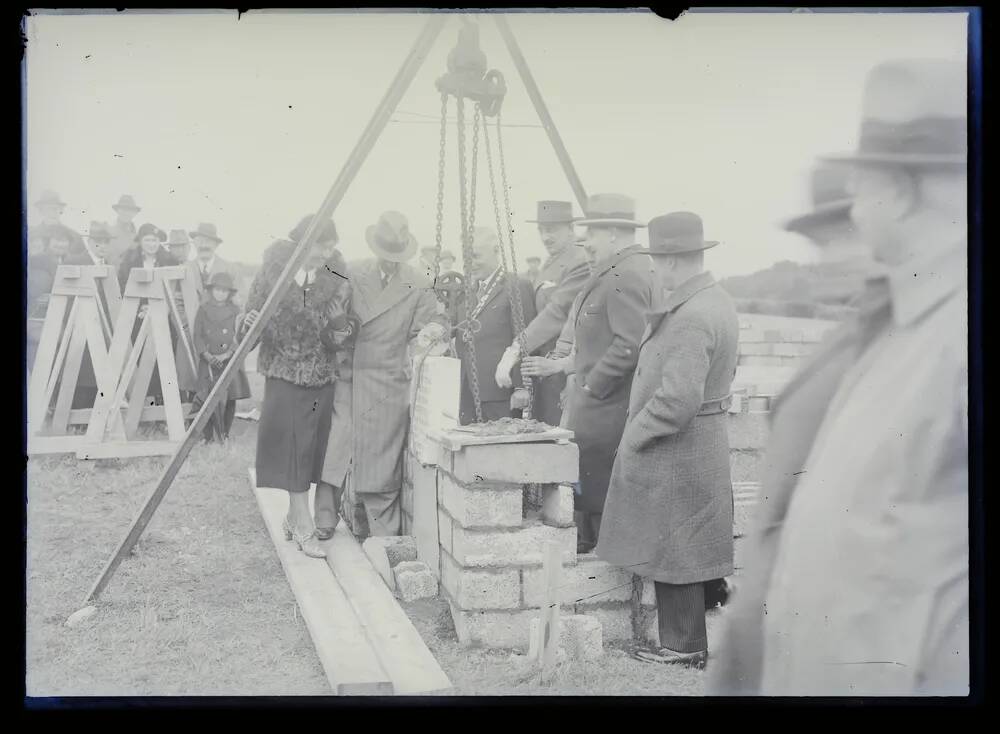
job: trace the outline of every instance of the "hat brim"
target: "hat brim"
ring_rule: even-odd
[[[573,217],[569,219],[549,220],[525,220],[526,223],[547,224],[570,224],[579,222],[580,217]]]
[[[913,154],[863,153],[847,152],[845,153],[836,153],[820,156],[818,160],[834,163],[841,163],[851,165],[901,165],[932,168],[939,168],[962,167],[967,166],[967,155],[927,155]]]
[[[221,243],[223,239],[203,232],[190,231],[188,233],[192,240],[196,237],[199,236],[205,237],[213,240],[217,243]]]
[[[785,231],[800,231],[817,225],[821,223],[842,218],[849,218],[853,200],[846,198],[825,204],[817,207],[813,210],[785,221],[782,226]]]
[[[35,207],[50,206],[57,206],[62,208],[66,208],[67,204],[61,201],[52,201],[40,200],[35,202]]]
[[[391,251],[383,247],[375,238],[376,225],[371,225],[366,228],[365,238],[371,250],[379,257],[390,262],[406,262],[413,258],[419,248],[416,238],[411,233],[403,250],[396,252]]]
[[[117,204],[112,206],[112,209],[115,211],[123,210],[132,211],[137,213],[141,211],[141,207],[137,207],[125,206]]]
[[[642,248],[637,251],[652,256],[669,256],[685,254],[702,251],[713,248],[721,243],[718,241],[703,241],[700,247],[688,247],[683,249],[668,251],[660,251],[649,248]]]
[[[628,227],[637,228],[645,228],[647,224],[631,220],[612,218],[596,218],[594,219],[580,219],[575,222],[578,226],[612,226],[628,228]]]

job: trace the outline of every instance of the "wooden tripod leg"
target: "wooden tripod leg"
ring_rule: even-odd
[[[70,345],[67,353],[65,367],[59,380],[60,386],[52,423],[52,430],[58,435],[63,435],[68,431],[69,415],[78,380],[86,345],[86,332],[81,322],[82,310],[78,310],[76,323],[71,326],[70,339]],[[81,301],[79,297],[73,306]]]
[[[82,324],[86,330],[87,345],[93,371],[98,389],[98,395],[105,392],[113,392],[116,387],[108,381],[107,363],[108,359],[108,343],[106,339],[103,322],[100,317],[103,311],[100,303],[88,301],[84,306]]]
[[[182,347],[181,351],[188,362],[192,375],[197,375],[197,362],[194,356],[194,350],[192,342],[192,330],[181,316],[173,299],[169,281],[164,281],[165,290],[168,297],[167,304],[169,308],[169,314],[175,325],[178,335],[178,339]]]
[[[153,319],[152,334],[156,347],[156,355],[165,409],[168,434],[171,441],[182,441],[186,432],[183,411],[181,404],[175,361],[170,336],[168,309],[166,301],[151,302],[150,315]]]
[[[119,408],[134,370],[139,351],[145,338],[146,328],[145,323],[141,324],[135,345],[132,344],[131,335],[138,309],[138,300],[130,297],[120,307],[106,361],[103,382],[109,389],[101,388],[88,425],[86,443],[91,444],[104,442],[109,420],[120,421]]]
[[[150,386],[153,371],[156,364],[156,347],[150,335],[155,329],[154,325],[146,323],[141,345],[137,342],[133,355],[141,350],[141,355],[138,359],[138,367],[135,371],[131,387],[128,392],[129,400],[125,418],[125,429],[126,437],[131,440],[135,437],[144,407],[146,407],[148,391]],[[150,320],[151,307],[146,317],[146,322]],[[127,387],[128,383],[123,375],[123,382]]]
[[[29,380],[27,406],[28,412],[29,436],[40,430],[45,421],[50,398],[46,400],[47,389],[54,359],[58,349],[63,328],[63,321],[68,303],[68,296],[54,296],[49,301],[37,351]]]
[[[45,394],[44,410],[47,412],[51,404],[53,394],[63,371],[67,352],[75,329],[78,310],[78,299],[74,298],[66,323],[62,329],[58,352],[49,371]]]

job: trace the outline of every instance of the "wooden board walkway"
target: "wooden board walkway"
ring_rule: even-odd
[[[341,523],[333,537],[324,544],[328,550],[327,562],[304,556],[291,541],[284,540],[282,520],[287,508],[287,494],[282,490],[256,487],[255,470],[250,468],[249,478],[267,527],[333,690],[337,695],[409,695],[443,693],[451,690],[451,683],[345,524]]]

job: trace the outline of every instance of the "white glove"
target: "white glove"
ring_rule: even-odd
[[[424,349],[428,348],[433,344],[444,339],[447,335],[447,331],[444,326],[437,322],[431,322],[422,327],[416,338],[416,342],[419,347]]]
[[[512,388],[512,382],[510,373],[518,361],[519,354],[519,350],[513,347],[508,347],[500,360],[496,369],[495,378],[496,383],[500,388],[507,389]]]

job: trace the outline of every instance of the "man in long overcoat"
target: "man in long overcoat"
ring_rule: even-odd
[[[737,360],[739,325],[733,301],[703,267],[703,251],[718,243],[703,240],[701,219],[685,211],[657,217],[649,223],[649,248],[661,285],[671,294],[650,316],[631,390],[628,421],[614,464],[597,554],[608,562],[654,580],[658,607],[660,647],[638,653],[641,660],[703,667],[707,656],[704,583],[729,575],[733,570],[733,505],[726,417]]]
[[[629,402],[629,391],[648,312],[655,301],[651,260],[635,242],[635,228],[646,226],[635,220],[633,199],[616,194],[601,194],[590,197],[586,219],[578,223],[588,227],[585,248],[594,264],[592,274],[577,296],[579,303],[574,324],[575,352],[573,385],[567,408],[571,414],[569,428],[574,431],[580,455],[580,493],[576,498],[576,522],[578,530],[578,553],[588,553],[596,545],[614,457],[624,428]]]
[[[471,271],[478,284],[475,290],[476,302],[471,311],[471,317],[479,322],[479,330],[473,333],[475,360],[464,337],[464,326],[456,329],[456,351],[462,365],[462,372],[459,422],[464,425],[475,422],[477,417],[472,386],[474,374],[478,383],[481,411],[484,422],[511,416],[527,404],[527,395],[519,369],[515,368],[511,380],[502,386],[496,379],[499,364],[518,331],[511,309],[510,288],[520,300],[525,325],[535,318],[535,305],[532,286],[525,277],[516,278],[510,271],[505,277],[499,264],[498,243],[496,232],[486,227],[476,227],[473,236]],[[463,293],[458,308],[458,317],[464,320],[470,317]]]
[[[409,423],[410,366],[408,362],[408,345],[438,316],[438,303],[429,280],[408,262],[417,251],[417,242],[409,230],[407,219],[399,212],[387,211],[366,232],[366,240],[377,258],[365,261],[350,270],[352,314],[358,325],[351,368],[353,386],[349,396],[352,437],[332,430],[322,481],[343,489],[347,467],[344,445],[350,445],[350,483],[352,496],[364,506],[369,535],[392,536],[401,533],[400,493],[402,485],[403,454]]]
[[[537,315],[524,329],[525,353],[545,357],[552,352],[567,321],[572,303],[591,274],[583,249],[577,246],[571,202],[558,201],[539,201],[537,220],[528,220],[538,225],[538,231],[549,256],[533,282]],[[560,399],[566,384],[566,374],[562,370],[535,380],[532,417],[557,427],[561,421]],[[496,377],[500,384],[510,386],[510,368],[520,355],[520,343],[516,340],[511,346],[498,368]]]
[[[967,292],[966,68],[964,64],[931,59],[884,62],[870,73],[862,104],[863,120],[858,151],[839,158],[853,166],[851,218],[884,270],[868,280],[855,317],[830,337],[785,388],[774,405],[760,502],[748,542],[745,572],[729,611],[709,689],[719,695],[968,696],[970,675],[969,580],[969,446]]]

